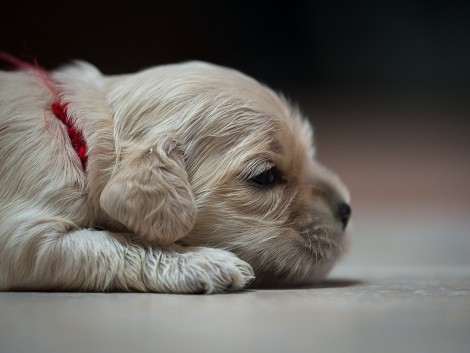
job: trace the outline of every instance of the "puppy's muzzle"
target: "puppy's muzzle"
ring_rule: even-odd
[[[343,226],[343,229],[345,229],[347,225],[351,215],[351,208],[348,204],[344,202],[340,202],[337,206],[336,215],[337,217],[341,222]]]

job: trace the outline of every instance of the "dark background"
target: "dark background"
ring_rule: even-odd
[[[469,163],[470,141],[470,1],[459,0],[331,1],[156,1],[150,2],[128,1],[107,3],[95,1],[66,2],[62,1],[10,2],[2,5],[0,25],[0,49],[27,60],[35,60],[49,70],[76,58],[91,62],[106,74],[132,72],[149,66],[195,59],[204,60],[236,68],[283,92],[299,103],[302,110],[314,122],[320,159],[339,173],[350,187],[355,201],[369,208],[384,207],[391,202],[401,205],[413,204],[419,207],[447,203],[463,209],[470,209]]]
[[[407,0],[365,2],[361,1],[203,1],[103,2],[83,0],[75,3],[63,1],[10,2],[4,5],[0,22],[1,34],[1,49],[26,59],[35,59],[46,68],[53,68],[72,59],[82,59],[92,62],[106,74],[130,72],[149,66],[192,59],[205,60],[237,68],[279,89],[310,89],[314,88],[344,91],[362,90],[394,94],[398,91],[430,93],[468,92],[470,79],[470,1],[458,0],[423,1]]]

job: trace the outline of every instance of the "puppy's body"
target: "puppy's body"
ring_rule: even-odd
[[[256,276],[258,282],[289,283],[308,281],[324,276],[340,253],[343,242],[343,229],[349,215],[338,215],[338,205],[347,205],[347,192],[337,178],[315,162],[310,128],[293,109],[269,89],[235,71],[201,63],[162,66],[131,75],[104,77],[93,67],[83,62],[44,77],[34,71],[0,72],[0,290],[127,290],[169,292],[216,292],[241,288]],[[76,129],[82,132],[88,148],[87,165],[83,166],[67,135],[66,126],[48,109],[55,100],[64,105]]]

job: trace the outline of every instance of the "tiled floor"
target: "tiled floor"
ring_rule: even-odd
[[[309,115],[318,119],[317,130],[320,158],[338,171],[352,190],[354,239],[350,252],[333,271],[328,282],[318,287],[246,291],[227,295],[201,296],[146,294],[7,293],[0,293],[0,353],[175,352],[349,352],[373,353],[400,352],[441,352],[466,353],[470,351],[470,188],[468,155],[470,148],[468,125],[463,118],[465,111],[456,109],[429,109],[402,108],[398,110],[385,106],[365,109],[346,105],[318,104],[307,108]],[[344,119],[346,113],[356,118]]]

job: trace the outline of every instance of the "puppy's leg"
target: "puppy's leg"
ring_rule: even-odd
[[[95,231],[86,229],[70,230],[71,223],[43,219],[32,223],[24,223],[12,233],[0,234],[0,290],[62,290],[95,291],[144,291],[178,293],[215,293],[242,288],[253,276],[252,267],[231,253],[223,250],[199,247],[185,248],[175,245],[158,248],[152,247],[142,241],[133,239],[131,234],[116,234],[106,231]]]
[[[197,209],[186,172],[183,157],[183,153],[176,139],[170,134],[161,134],[147,147],[136,147],[131,151],[126,152],[119,167],[103,190],[100,199],[101,206],[109,215],[123,224],[140,238],[158,244],[170,244],[187,235],[194,225]]]

